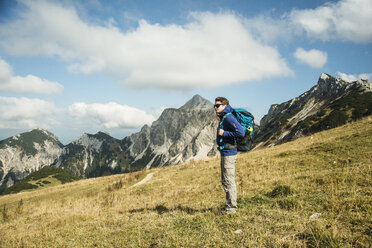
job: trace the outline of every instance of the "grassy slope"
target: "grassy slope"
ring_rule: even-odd
[[[219,158],[215,158],[207,160],[190,162],[179,166],[169,167],[153,170],[155,174],[149,182],[141,186],[128,188],[136,181],[145,176],[143,172],[84,180],[36,191],[3,196],[0,197],[0,247],[205,247],[368,247],[372,242],[372,116],[360,121],[275,147],[262,149],[239,155],[237,166],[237,179],[240,211],[234,215],[221,215],[224,199],[224,193],[220,184]],[[315,213],[321,213],[319,217],[313,219],[309,217]],[[242,233],[235,233],[239,228]]]
[[[69,182],[73,181],[78,180],[78,178],[69,174],[68,172],[61,168],[55,168],[48,166],[46,166],[38,171],[34,172],[30,174],[19,182],[12,186],[6,189],[4,193],[5,194],[17,193],[25,191],[32,191],[36,189],[52,187]]]

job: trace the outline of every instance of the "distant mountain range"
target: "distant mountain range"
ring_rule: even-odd
[[[66,146],[62,145],[55,136],[46,130],[36,129],[11,137],[0,142],[0,193],[10,186],[19,181],[31,173],[47,166],[62,168],[68,173],[81,178],[95,177],[119,173],[123,173],[158,167],[178,164],[193,159],[199,159],[218,154],[215,143],[216,130],[218,123],[213,108],[213,104],[199,95],[195,96],[179,109],[172,108],[164,110],[160,117],[150,126],[145,125],[139,132],[120,140],[112,137],[102,131],[95,134],[84,134]],[[272,105],[267,115],[263,117],[254,138],[256,147],[280,144],[318,131],[335,127],[371,114],[372,108],[372,86],[370,81],[361,80],[350,83],[323,73],[315,86],[303,94],[284,103]]]
[[[65,168],[66,170],[79,177],[94,177],[117,173],[129,172],[169,165],[174,165],[192,159],[204,158],[208,155],[215,155],[217,152],[213,144],[217,122],[214,112],[212,103],[198,95],[196,95],[182,107],[178,109],[165,109],[158,120],[152,123],[151,127],[145,125],[140,132],[134,134],[121,140],[118,140],[104,133],[100,132],[94,135],[85,134],[63,148],[61,154],[54,162],[52,166]]]
[[[0,192],[4,191],[8,187],[19,181],[34,171],[48,165],[54,167],[63,168],[72,175],[82,178],[95,177],[119,173],[123,173],[156,167],[178,164],[189,160],[203,158],[217,154],[217,150],[214,144],[217,122],[212,103],[198,95],[196,95],[178,110],[172,108],[164,110],[159,119],[150,126],[145,125],[139,132],[120,140],[114,138],[103,132],[95,134],[84,134],[64,147],[55,136],[46,130],[34,129],[29,132],[23,133],[7,139],[0,142]]]

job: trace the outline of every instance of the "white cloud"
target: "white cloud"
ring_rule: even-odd
[[[107,129],[120,128],[137,128],[147,124],[151,125],[151,123],[155,120],[154,116],[150,115],[143,111],[126,105],[121,105],[115,102],[111,102],[104,104],[90,104],[79,102],[71,105],[68,109],[68,113],[72,116],[78,121],[90,125],[94,124],[98,127]]]
[[[337,75],[342,79],[349,82],[358,81],[356,80],[362,79],[372,81],[372,73],[363,73],[358,75],[354,74],[348,74],[340,72],[337,72]]]
[[[372,16],[371,12],[372,8],[372,0],[339,0],[341,1],[327,3],[315,9],[293,10],[288,16],[289,21],[298,26],[306,32],[308,36],[323,40],[336,40],[340,39],[346,41],[350,41],[358,43],[372,43]]]
[[[273,43],[279,40],[289,40],[293,38],[294,32],[293,28],[285,18],[274,18],[268,15],[262,15],[255,17],[245,20],[245,24],[252,34],[263,42],[268,43]]]
[[[0,96],[0,128],[28,128],[39,127],[48,128],[57,124],[57,123],[53,117],[54,114],[58,111],[53,103],[39,99],[4,97]]]
[[[148,115],[145,111],[132,107],[112,102],[101,104],[89,104],[81,102],[75,103],[69,106],[61,108],[57,108],[53,102],[43,100],[36,98],[26,98],[4,97],[0,96],[0,129],[4,128],[19,129],[28,129],[38,127],[49,129],[59,129],[65,132],[84,132],[113,131],[117,133],[124,133],[128,130],[134,130],[139,128],[146,124],[151,125],[154,120],[159,116]]]
[[[295,52],[294,54],[295,58],[299,60],[302,63],[304,63],[314,68],[321,68],[326,64],[327,60],[327,53],[319,50],[313,49],[307,51],[302,48],[298,48]]]
[[[246,24],[247,20],[232,13],[192,13],[188,25],[169,25],[151,24],[144,20],[140,21],[137,29],[125,33],[110,24],[106,26],[91,25],[81,20],[74,9],[44,1],[24,1],[27,7],[18,19],[0,26],[0,45],[10,53],[21,55],[35,55],[58,56],[69,62],[69,69],[74,72],[92,73],[101,72],[111,75],[124,84],[136,87],[148,87],[182,89],[188,89],[201,86],[208,87],[221,86],[249,80],[258,80],[266,78],[281,76],[288,76],[292,74],[284,59],[280,55],[276,48],[261,43],[254,39]]]
[[[56,82],[51,82],[33,75],[28,75],[25,77],[17,76],[13,76],[12,72],[12,68],[4,60],[0,59],[0,92],[8,92],[25,93],[46,94],[61,93],[63,90],[63,86]]]

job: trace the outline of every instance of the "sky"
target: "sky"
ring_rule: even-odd
[[[149,125],[158,118],[165,108],[179,108],[197,93],[212,102],[218,96],[225,96],[233,107],[245,108],[252,112],[258,122],[268,111],[272,104],[279,104],[298,96],[315,85],[322,72],[350,81],[365,79],[372,81],[372,0],[343,0],[335,1],[313,0],[303,1],[251,0],[91,0],[0,0],[0,140],[37,127],[49,130],[65,145],[85,133],[107,132],[113,137],[121,139],[140,130],[143,125]]]

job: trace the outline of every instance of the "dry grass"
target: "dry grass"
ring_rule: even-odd
[[[0,247],[7,247],[369,247],[372,242],[372,176],[372,117],[354,123],[275,147],[262,149],[239,155],[237,166],[237,176],[239,203],[239,212],[234,215],[223,215],[221,211],[224,203],[224,194],[220,181],[219,158],[191,162],[176,166],[151,170],[156,173],[146,184],[131,188],[134,183],[145,177],[145,172],[112,176],[79,181],[36,191],[4,196],[0,196]],[[310,218],[314,213],[320,213],[318,217]],[[240,229],[242,233],[234,233]]]

